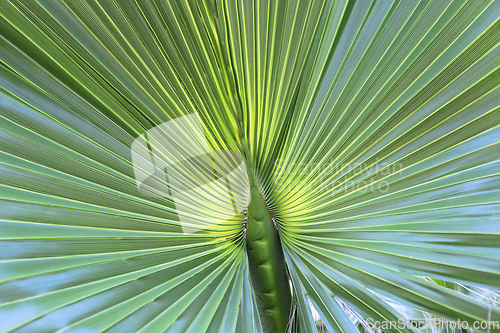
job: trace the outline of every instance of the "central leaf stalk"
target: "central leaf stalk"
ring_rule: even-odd
[[[247,159],[247,167],[250,185],[250,194],[251,198],[249,206],[246,233],[246,242],[251,280],[256,298],[263,330],[267,333],[280,333],[285,332],[290,317],[291,307],[291,291],[283,252],[278,231],[258,186],[253,168],[252,162],[249,158],[248,144],[243,138],[242,142],[244,154]]]

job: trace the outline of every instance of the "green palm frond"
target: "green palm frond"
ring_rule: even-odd
[[[394,322],[411,316],[467,322],[500,322],[500,175],[500,2],[496,0],[265,1],[257,0],[7,0],[0,5],[0,332],[277,332],[345,332],[370,331],[369,322]],[[169,122],[176,130],[174,139],[192,155],[198,141],[206,140],[207,166],[190,159],[178,169],[190,179],[164,174],[165,164],[174,159],[166,148],[156,152]],[[175,196],[175,184],[204,183],[198,189]],[[409,332],[417,329],[394,327],[385,332]],[[233,168],[244,175],[231,178]],[[157,169],[148,171],[149,158]]]

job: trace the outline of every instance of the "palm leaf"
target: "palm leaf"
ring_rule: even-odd
[[[32,1],[10,0],[0,6],[0,332],[261,332],[275,328],[316,333],[319,321],[329,332],[352,332],[371,321],[399,321],[404,309],[461,322],[500,321],[500,311],[495,290],[499,290],[500,132],[500,2],[487,0],[399,1],[269,1],[46,0]],[[181,201],[204,228],[186,234],[176,200],[168,190],[164,195],[147,194],[137,183],[132,150],[135,141],[150,145],[156,138],[145,134],[172,120],[195,113],[211,150],[242,153],[248,173],[230,197],[235,206],[251,203],[247,212],[223,209],[224,186],[214,186],[201,200],[188,194]],[[269,293],[273,305],[284,309],[268,312],[262,302],[267,276],[276,278],[278,269],[282,274]],[[264,221],[265,251],[247,252],[259,239],[255,221]],[[197,128],[191,121],[178,135],[188,141]],[[264,259],[274,263],[264,275],[256,274]],[[213,170],[200,168],[194,177],[208,178]],[[411,328],[391,328],[386,332],[407,332]],[[287,301],[288,287],[289,276],[293,299]]]

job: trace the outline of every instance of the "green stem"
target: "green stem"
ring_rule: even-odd
[[[254,291],[257,301],[261,321],[264,333],[284,333],[289,320],[291,309],[291,291],[279,235],[264,199],[258,187],[248,146],[245,138],[241,138],[242,148],[246,161],[250,185],[251,199],[248,209],[248,216],[246,232],[246,242],[250,274]]]
[[[246,234],[246,240],[251,280],[257,300],[262,325],[265,332],[285,332],[286,327],[290,316],[291,304],[291,292],[279,236],[263,198],[256,187],[251,187],[251,202],[249,206],[247,227]]]

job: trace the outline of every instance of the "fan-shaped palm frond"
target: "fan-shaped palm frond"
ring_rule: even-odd
[[[500,322],[497,291],[500,287],[500,1],[491,0],[269,1],[169,0],[7,0],[0,7],[0,332],[234,332],[319,331],[342,332],[372,331],[373,323],[397,322],[403,318],[439,318],[473,324]],[[384,328],[385,332],[417,331],[409,325]],[[476,331],[495,331],[482,325]]]

